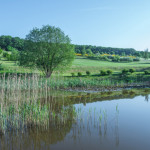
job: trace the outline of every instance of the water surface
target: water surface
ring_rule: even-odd
[[[89,150],[93,149],[96,150],[128,150],[142,150],[140,149],[149,150],[150,148],[150,141],[149,143],[150,135],[150,89],[143,89],[141,90],[129,90],[113,93],[115,92],[91,93],[64,93],[54,94],[54,91],[49,96],[49,92],[45,95],[48,97],[42,96],[36,97],[36,101],[34,100],[23,101],[16,103],[17,99],[13,104],[10,100],[1,101],[1,114],[0,123],[1,127],[0,132],[0,149],[5,150],[13,149],[18,150],[55,150],[59,149],[70,150],[80,150],[84,149]]]

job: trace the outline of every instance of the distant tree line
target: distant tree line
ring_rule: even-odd
[[[90,53],[97,54],[105,54],[103,53],[114,55],[125,56],[129,55],[128,56],[132,55],[130,56],[142,57],[146,59],[150,58],[150,51],[149,53],[147,48],[145,51],[136,51],[135,49],[131,48],[119,48],[105,47],[99,46],[83,45],[75,45],[75,52],[78,53],[83,54],[81,55],[88,54],[92,54]]]
[[[84,45],[74,45],[75,49],[75,53],[78,53],[83,55],[88,54],[90,55],[95,54],[107,54],[123,56],[132,56],[141,57],[146,59],[150,58],[150,53],[147,48],[145,51],[136,51],[135,49],[131,48],[120,48],[104,47],[100,46]],[[19,51],[23,51],[24,49],[24,47],[25,39],[22,39],[18,37],[12,37],[8,35],[8,36],[3,35],[1,36],[0,37],[0,54],[2,50],[14,52],[15,50]]]
[[[3,57],[10,61],[17,61],[19,57],[20,51],[23,51],[24,47],[24,42],[25,40],[18,37],[14,37],[2,35],[1,37],[0,35],[0,60],[2,56]]]
[[[19,51],[22,51],[24,46],[24,39],[18,38],[20,37],[14,37],[2,35],[1,37],[0,35],[0,48],[6,51],[13,51],[11,50],[15,49]]]

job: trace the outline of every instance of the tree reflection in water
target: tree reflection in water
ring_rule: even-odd
[[[147,95],[149,94],[145,95],[145,101],[147,101],[148,103],[149,99],[149,95]]]
[[[85,138],[89,137],[98,136],[100,139],[102,141],[109,137],[113,130],[116,146],[120,145],[119,144],[119,130],[118,123],[119,109],[117,105],[114,109],[114,115],[112,119],[107,113],[107,110],[99,108],[92,107],[88,108],[87,105],[88,103],[92,104],[94,102],[105,100],[119,99],[123,95],[124,98],[129,97],[133,97],[137,94],[133,91],[131,92],[123,91],[124,95],[120,93],[117,95],[110,93],[105,92],[98,94],[91,94],[87,93],[81,94],[81,93],[74,95],[67,95],[63,93],[63,95],[59,96],[56,94],[46,91],[41,94],[39,91],[33,91],[29,93],[26,91],[19,91],[20,93],[16,94],[15,92],[7,93],[8,94],[6,97],[4,91],[1,91],[3,95],[0,99],[0,103],[1,107],[0,112],[0,149],[4,150],[11,149],[20,149],[18,150],[27,149],[38,149],[36,150],[45,149],[50,149],[52,145],[65,140],[65,138],[73,139],[74,143],[79,143]],[[145,94],[145,98],[148,102],[149,97]]]

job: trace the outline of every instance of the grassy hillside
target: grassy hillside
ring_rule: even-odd
[[[26,78],[26,76],[25,75],[25,81],[22,77],[22,83],[27,84],[29,83],[24,82],[29,80],[30,80],[31,85],[29,85],[30,87],[33,83],[31,81],[33,80],[34,85],[35,83],[40,87],[44,87],[48,85],[50,88],[55,89],[73,89],[77,88],[86,89],[103,90],[102,91],[106,89],[111,90],[115,90],[116,88],[133,87],[145,86],[149,86],[150,77],[150,73],[146,74],[145,75],[144,70],[149,70],[150,72],[150,61],[141,60],[140,62],[122,63],[117,62],[113,62],[94,60],[87,59],[83,57],[77,57],[74,61],[70,69],[65,72],[63,73],[65,74],[58,73],[60,74],[54,73],[52,77],[53,78],[39,78],[35,75],[33,74],[32,80],[31,80],[30,75]],[[2,69],[0,69],[0,73],[24,73],[41,73],[38,71],[33,69],[25,68],[18,66],[16,62],[11,61],[1,60],[0,63],[2,67]],[[122,74],[122,69],[130,69],[132,68],[136,70],[134,73],[125,74]],[[100,74],[100,70],[103,70],[101,69],[106,70],[110,69],[114,71],[113,72],[112,74],[108,74],[104,75]],[[18,76],[19,80],[15,77],[15,84],[19,82],[20,82],[22,76]],[[82,73],[79,78],[77,75],[78,71]],[[0,76],[1,84],[3,81],[3,76]],[[88,71],[92,74],[86,75],[86,71]],[[2,88],[3,87],[7,82],[2,84]],[[73,78],[71,74],[71,73],[74,73]],[[35,78],[35,82],[33,79]],[[10,77],[12,76],[7,76]]]
[[[6,72],[11,73],[30,73],[37,72],[37,70],[33,70],[29,68],[24,68],[20,66],[18,66],[18,64],[16,62],[12,61],[0,60],[0,62],[2,69],[0,67],[0,73],[5,73],[3,72],[8,73]]]
[[[126,63],[120,62],[113,62],[103,61],[87,59],[86,57],[77,57],[74,61],[70,70],[67,71],[68,74],[72,72],[83,72],[87,71],[87,70],[92,72],[95,73],[99,73],[100,70],[105,69],[111,69],[115,71],[119,71],[125,68],[128,69],[133,68],[137,70],[137,71],[150,70],[150,60],[144,60],[144,59],[138,62],[130,62]]]
[[[133,68],[137,70],[137,71],[150,70],[150,60],[144,60],[144,59],[138,62],[131,62],[127,63],[117,62],[112,62],[96,60],[87,59],[86,57],[76,57],[76,58],[72,64],[71,68],[64,73],[66,75],[71,75],[72,72],[76,73],[79,72],[86,73],[84,72],[88,70],[92,73],[99,73],[100,70],[104,69],[111,69],[115,71],[119,71],[125,68],[128,69]],[[33,70],[28,68],[24,68],[17,65],[18,64],[12,61],[0,60],[0,64],[3,64],[1,65],[3,69],[4,70],[0,70],[0,72],[11,72],[26,73],[38,72],[37,70]]]

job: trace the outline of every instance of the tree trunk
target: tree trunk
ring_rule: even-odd
[[[50,78],[52,73],[52,71],[48,71],[47,73],[46,71],[46,78]]]

